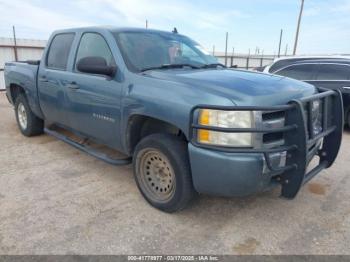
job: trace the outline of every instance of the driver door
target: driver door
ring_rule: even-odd
[[[68,108],[69,126],[75,130],[96,140],[104,144],[107,144],[115,148],[119,148],[119,142],[120,112],[121,114],[120,106],[122,86],[122,82],[118,80],[118,71],[115,77],[79,72],[77,65],[80,59],[88,57],[96,57],[103,58],[107,63],[107,65],[116,65],[115,60],[107,42],[101,34],[91,32],[82,34],[77,51],[75,60],[70,79],[68,79],[66,93]]]

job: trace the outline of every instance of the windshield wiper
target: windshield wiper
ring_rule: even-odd
[[[212,63],[210,64],[206,64],[200,67],[201,68],[217,68],[218,66],[222,66],[220,67],[226,68],[226,66],[220,63]]]
[[[150,70],[163,69],[180,68],[187,67],[191,67],[193,69],[199,69],[199,67],[191,64],[164,64],[162,65],[153,67],[145,68],[144,68],[139,71],[144,72]]]

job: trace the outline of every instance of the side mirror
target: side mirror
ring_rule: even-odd
[[[95,74],[110,76],[111,77],[115,75],[116,71],[116,67],[112,66],[108,66],[106,61],[104,58],[100,57],[90,56],[92,57],[85,57],[79,60],[77,64],[77,69],[81,72]]]

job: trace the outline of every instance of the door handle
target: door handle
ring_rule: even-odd
[[[48,82],[48,78],[47,80],[46,76],[42,76],[41,78],[40,76],[38,80],[41,82]]]
[[[78,84],[76,82],[73,82],[69,83],[65,86],[73,90],[76,90],[80,88]]]

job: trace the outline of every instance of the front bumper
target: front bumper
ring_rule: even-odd
[[[223,152],[205,149],[190,144],[188,145],[192,173],[193,183],[197,192],[213,195],[228,196],[244,196],[256,193],[262,191],[270,186],[271,176],[267,174],[263,174],[264,159],[262,154],[244,154]]]
[[[263,191],[276,184],[282,184],[282,196],[289,198],[294,198],[302,186],[325,168],[331,167],[338,153],[342,139],[343,117],[342,98],[340,92],[322,89],[318,89],[320,93],[311,96],[291,101],[287,105],[268,107],[221,107],[206,105],[200,105],[193,108],[191,116],[191,142],[189,146],[189,152],[194,188],[201,193],[228,196],[244,196]],[[262,129],[252,128],[243,129],[231,128],[216,128],[196,124],[196,112],[202,108],[229,110],[285,111],[285,126],[281,128]],[[197,144],[197,129],[204,129],[228,132],[274,133],[282,132],[284,137],[284,144],[271,148],[226,148]],[[311,103],[316,100],[323,101],[322,124],[323,131],[317,135],[313,135],[311,119]],[[271,156],[279,153],[286,155],[286,163],[281,167],[274,165]],[[307,173],[308,164],[316,155],[319,159],[318,165]],[[321,139],[323,145],[319,146]]]

